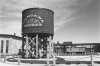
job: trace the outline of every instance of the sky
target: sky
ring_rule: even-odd
[[[43,8],[47,8],[52,10],[53,12],[54,10],[54,37],[53,41],[55,42],[59,41],[61,43],[68,41],[72,41],[74,43],[100,43],[100,7],[99,3],[100,5],[100,0],[0,0],[0,34],[9,34],[14,35],[12,34],[16,33],[16,36],[22,36],[21,33],[22,16],[22,12],[24,9],[38,7]]]

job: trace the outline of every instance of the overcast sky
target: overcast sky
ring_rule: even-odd
[[[0,0],[0,34],[12,34],[12,36],[15,32],[17,36],[21,36],[21,31],[22,15],[22,11],[25,9],[34,7],[38,7],[38,3],[39,3],[39,7],[43,8],[47,8],[53,10],[54,12],[54,31],[55,29],[54,38],[54,42],[56,42],[58,41],[62,43],[62,42],[67,41],[72,41],[74,43],[96,43],[100,42],[100,7],[99,3],[100,5],[100,0]]]

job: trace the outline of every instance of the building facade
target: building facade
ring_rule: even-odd
[[[2,34],[0,34],[0,54],[4,54],[9,55],[14,54],[18,54],[20,47],[21,49],[22,43],[22,38],[14,35]]]
[[[78,43],[66,42],[62,42],[64,43],[55,44],[54,51],[59,55],[65,55],[63,54],[70,55],[85,55],[96,54],[100,53],[100,43]]]

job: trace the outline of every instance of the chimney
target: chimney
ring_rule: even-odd
[[[14,33],[14,36],[16,36],[16,33]]]

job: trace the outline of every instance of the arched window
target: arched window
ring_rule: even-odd
[[[3,48],[4,42],[5,41],[1,40],[1,53],[3,53]]]

